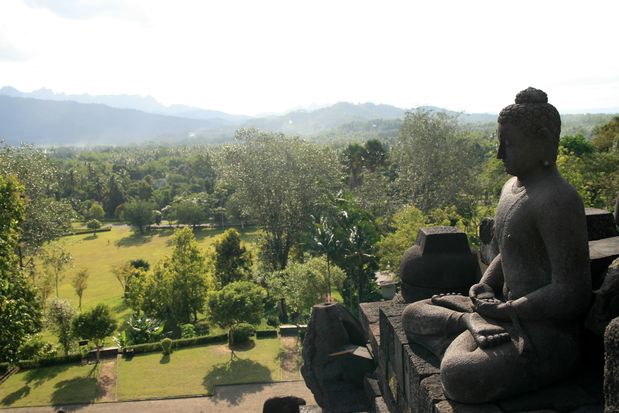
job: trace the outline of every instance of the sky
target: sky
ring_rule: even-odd
[[[289,0],[0,0],[0,86],[12,86],[26,92],[44,87],[67,94],[121,94],[150,95],[165,105],[182,104],[239,114],[252,115],[287,111],[293,108],[332,104],[340,101],[384,103],[408,109],[427,104],[459,111],[496,113],[512,102],[516,93],[530,85],[547,91],[550,101],[563,113],[619,112],[619,56],[617,52],[619,1],[549,1],[409,0],[405,1]]]

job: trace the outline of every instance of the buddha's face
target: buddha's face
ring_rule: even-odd
[[[497,156],[497,158],[502,160],[507,173],[520,177],[533,173],[543,165],[545,152],[543,143],[537,138],[526,134],[518,127],[508,122],[499,124],[498,131],[499,146]]]

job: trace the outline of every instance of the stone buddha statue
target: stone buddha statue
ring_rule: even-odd
[[[479,282],[471,287],[468,296],[453,294],[439,295],[407,305],[402,315],[403,325],[409,339],[426,347],[441,359],[440,370],[443,388],[447,398],[464,403],[483,403],[539,388],[566,376],[578,363],[581,350],[580,336],[582,323],[591,295],[587,234],[583,203],[574,188],[563,179],[556,166],[561,123],[558,111],[548,101],[546,93],[537,89],[529,88],[517,94],[515,102],[502,110],[498,119],[498,154],[511,178],[504,185],[496,211],[494,238],[499,253],[489,265]]]

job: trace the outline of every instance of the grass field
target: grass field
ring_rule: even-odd
[[[212,394],[214,384],[227,384],[280,381],[281,377],[279,360],[280,342],[279,338],[254,339],[255,347],[234,351],[239,358],[232,361],[227,345],[221,344],[180,349],[173,352],[169,357],[156,353],[137,355],[130,361],[120,360],[118,376],[119,399],[123,400],[159,397]]]
[[[13,375],[0,385],[0,407],[10,407],[44,405],[58,405],[72,403],[85,403],[94,402],[97,396],[97,381],[98,373],[96,365],[74,365],[63,365],[23,371]]]
[[[82,309],[87,309],[99,303],[104,303],[110,306],[119,322],[126,319],[131,311],[124,305],[122,298],[122,287],[115,277],[113,269],[117,266],[129,260],[140,258],[147,260],[152,266],[172,252],[172,230],[157,231],[149,235],[134,234],[130,227],[123,225],[114,225],[111,231],[98,233],[96,237],[91,234],[87,234],[64,237],[57,241],[63,245],[73,258],[72,266],[65,271],[65,276],[60,285],[59,292],[60,297],[70,300],[74,305],[78,306],[78,298],[71,284],[71,279],[79,269],[86,268],[89,272],[88,286],[84,293],[82,301]],[[199,245],[205,253],[222,230],[199,230],[196,235]],[[242,239],[251,247],[258,235],[258,230],[253,230],[242,233]],[[54,337],[46,333],[46,340]]]
[[[255,339],[252,345],[234,350],[237,358],[232,361],[228,345],[218,344],[178,349],[169,356],[164,356],[159,352],[137,355],[130,360],[119,359],[116,380],[119,400],[125,400],[212,394],[214,385],[281,381],[282,377],[280,365],[281,345],[279,338]],[[93,365],[73,365],[47,367],[23,371],[13,375],[0,385],[0,407],[9,407],[47,405],[60,405],[72,403],[89,403],[96,402],[101,394],[98,384],[99,369]]]

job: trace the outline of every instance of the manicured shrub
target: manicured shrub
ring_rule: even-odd
[[[65,364],[79,362],[82,358],[81,354],[70,354],[70,355],[47,358],[42,359],[38,360],[19,360],[16,364],[19,368],[23,370]]]
[[[173,341],[169,338],[165,337],[161,342],[161,347],[164,355],[169,355],[172,351],[172,347]]]
[[[9,369],[10,368],[10,364],[7,362],[2,362],[4,363],[0,363],[0,375],[2,375],[6,373]]]
[[[254,326],[250,324],[244,323],[240,323],[232,328],[232,335],[234,344],[238,344],[247,343],[253,335],[255,335],[256,331]]]
[[[193,324],[185,324],[181,325],[181,338],[191,338],[195,336],[195,328]]]

